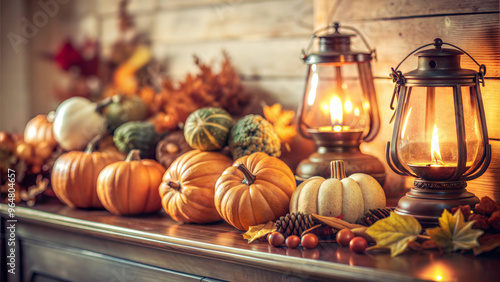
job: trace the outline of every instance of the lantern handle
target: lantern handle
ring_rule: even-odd
[[[319,34],[325,31],[333,28],[338,35],[340,28],[347,29],[354,31],[357,35],[359,35],[365,46],[370,52],[374,60],[377,60],[376,49],[372,49],[365,38],[361,33],[361,32],[353,27],[347,26],[340,26],[339,22],[334,22],[333,25],[329,25],[325,27],[319,29],[314,32],[305,48],[302,51],[301,57],[304,59],[306,58],[310,49],[311,48],[315,38],[317,38]]]
[[[363,36],[359,30],[353,27],[349,26],[339,26],[338,22],[336,22],[335,21],[334,26],[338,31],[338,28],[342,28],[346,29],[351,30],[358,34],[363,42],[365,46],[370,52],[370,53],[375,61],[377,61],[377,58],[376,49],[372,49],[365,37]]]
[[[483,86],[484,86],[484,77],[486,73],[486,67],[484,64],[480,64],[469,54],[464,50],[459,47],[449,43],[443,42],[440,38],[436,38],[435,40],[434,38],[434,43],[430,43],[422,46],[416,49],[410,53],[399,63],[395,69],[391,68],[392,69],[392,73],[390,75],[393,79],[394,82],[398,82],[403,78],[402,73],[398,70],[399,68],[403,63],[405,61],[412,55],[423,48],[433,45],[438,49],[440,49],[442,45],[447,45],[452,47],[462,52],[468,56],[475,64],[479,66],[479,72],[480,80]]]

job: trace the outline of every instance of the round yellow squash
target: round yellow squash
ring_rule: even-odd
[[[343,161],[332,161],[331,165],[332,173],[332,178],[326,179],[319,177],[313,177],[308,179],[299,185],[293,194],[290,203],[290,212],[301,212],[318,214],[324,216],[336,217],[344,213],[343,220],[353,223],[363,216],[369,209],[382,208],[386,207],[386,197],[383,189],[377,181],[369,175],[360,173],[353,174],[346,178],[344,163]]]

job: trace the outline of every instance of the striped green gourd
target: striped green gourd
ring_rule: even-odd
[[[184,135],[187,142],[192,148],[204,151],[209,151],[221,149],[226,146],[229,134],[233,121],[229,113],[220,108],[211,107],[209,108],[205,108],[199,109],[194,112],[187,118],[184,129]]]

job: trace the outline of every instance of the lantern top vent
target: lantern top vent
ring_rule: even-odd
[[[462,69],[460,60],[463,54],[471,56],[459,48],[453,45],[444,42],[440,39],[436,38],[433,43],[422,46],[411,53],[418,57],[418,68],[404,74],[400,72],[395,73],[398,78],[399,83],[403,83],[409,86],[416,86],[420,85],[435,86],[470,85],[475,84],[475,78],[478,72],[470,69]],[[446,48],[442,48],[443,44],[449,45],[457,49]],[[417,51],[421,49],[433,45],[434,48],[427,49],[414,53]],[[396,71],[409,55],[397,66]],[[480,69],[480,73],[484,70]],[[483,74],[485,73],[485,68]]]
[[[329,63],[357,63],[371,61],[375,50],[371,50],[366,41],[356,29],[349,27],[339,25],[339,23],[334,23],[334,25],[326,27],[315,32],[312,37],[307,47],[302,52],[302,59],[306,64]],[[358,36],[355,34],[340,33],[340,28],[352,30],[361,36],[361,38],[370,52],[363,52],[353,51],[351,48],[351,38]],[[318,47],[319,52],[312,53],[308,53],[315,38],[319,38]]]

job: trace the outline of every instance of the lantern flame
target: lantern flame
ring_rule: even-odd
[[[439,144],[438,131],[437,127],[438,126],[434,125],[432,138],[431,147],[431,153],[432,165],[444,165],[440,152]]]
[[[342,124],[343,119],[342,104],[340,100],[337,96],[335,96],[331,99],[330,104],[330,112],[331,122],[332,126]]]

